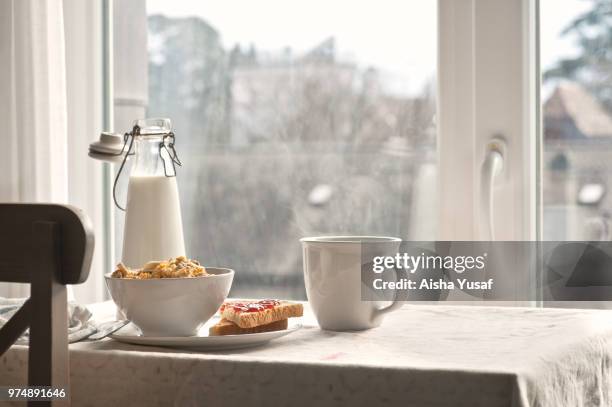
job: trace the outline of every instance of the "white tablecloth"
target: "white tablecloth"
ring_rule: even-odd
[[[612,311],[602,311],[457,306],[408,305],[388,316],[380,328],[347,334],[319,330],[307,309],[306,325],[302,330],[260,348],[210,353],[205,353],[121,344],[110,339],[71,344],[72,399],[75,406],[159,406],[172,405],[245,406],[254,405],[277,406],[366,406],[391,405],[414,406],[612,406]],[[25,382],[27,348],[15,345],[0,361],[0,385],[12,385]],[[111,307],[107,303],[102,309],[109,314]]]

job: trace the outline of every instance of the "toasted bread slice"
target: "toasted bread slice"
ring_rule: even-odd
[[[287,329],[288,325],[288,320],[286,319],[280,320],[269,324],[261,325],[251,328],[241,328],[234,323],[225,319],[221,319],[217,324],[209,328],[209,335],[212,336],[233,335],[257,333],[276,331]]]
[[[223,306],[220,312],[221,317],[236,324],[241,328],[253,328],[261,325],[265,325],[292,317],[298,317],[303,315],[303,304],[286,301],[278,301],[278,304],[265,309],[254,311],[242,311],[231,306],[234,302],[229,302]]]

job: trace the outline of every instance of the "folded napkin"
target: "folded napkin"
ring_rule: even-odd
[[[68,339],[70,343],[79,341],[89,336],[97,331],[97,327],[92,319],[92,313],[85,307],[73,302],[68,302]],[[0,297],[0,328],[16,313],[26,300],[23,298],[8,298]],[[25,330],[27,331],[17,340],[16,344],[27,344],[29,340],[29,330]]]

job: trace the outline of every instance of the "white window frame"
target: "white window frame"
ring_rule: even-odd
[[[104,103],[103,126],[105,131],[123,132],[131,129],[133,120],[145,117],[148,98],[148,72],[146,0],[102,0],[103,40],[103,61]],[[121,241],[115,238],[117,234],[122,232],[123,224],[123,215],[117,212],[112,199],[112,187],[116,169],[111,163],[104,163],[103,184],[106,197],[104,208],[104,231],[105,241],[104,248],[105,266],[108,271],[121,259]],[[123,41],[122,38],[130,38],[130,41]]]
[[[482,168],[492,138],[500,134],[505,140],[503,171],[495,180],[493,191],[492,220],[495,227],[495,240],[538,240],[540,232],[539,202],[540,202],[538,159],[540,139],[538,35],[537,14],[539,6],[537,0],[439,0],[438,98],[439,132],[439,221],[438,240],[489,240],[482,227],[486,211],[483,207]]]

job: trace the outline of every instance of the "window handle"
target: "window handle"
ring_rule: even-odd
[[[481,216],[480,220],[482,240],[487,240],[491,241],[495,240],[494,225],[494,189],[496,178],[503,172],[506,148],[504,139],[499,136],[494,136],[487,145],[484,160],[481,167],[480,210]]]

